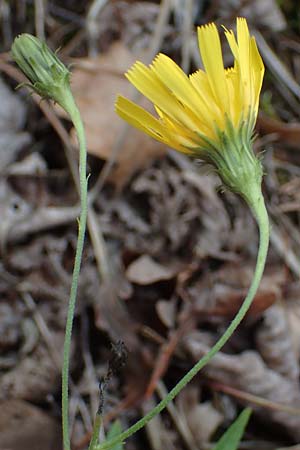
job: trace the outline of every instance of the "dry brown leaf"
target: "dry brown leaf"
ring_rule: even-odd
[[[20,355],[18,363],[12,370],[5,372],[0,375],[0,400],[12,399],[13,398],[37,402],[43,402],[49,393],[58,388],[60,381],[60,375],[61,369],[55,366],[50,356],[49,351],[41,341],[35,351],[24,358]],[[51,335],[54,342],[54,346],[58,349],[62,349],[63,340],[64,336],[61,331]]]
[[[55,420],[38,408],[25,402],[18,400],[11,400],[0,402],[0,450],[59,450],[61,446],[60,426]]]
[[[145,429],[149,442],[149,447],[153,450],[160,450],[166,448],[172,450],[176,449],[175,441],[176,442],[176,432],[166,425],[161,415],[156,415],[152,420],[148,422]],[[150,410],[156,406],[156,399],[153,397],[143,402],[142,407],[142,411],[145,416]]]
[[[162,265],[153,260],[149,255],[143,255],[129,265],[126,271],[126,275],[129,281],[141,285],[148,285],[160,281],[166,280],[170,280],[176,274],[176,270]]]
[[[0,167],[2,172],[8,165],[14,161],[19,151],[31,142],[31,138],[29,133],[21,131],[24,125],[26,118],[26,107],[21,100],[18,94],[10,90],[0,78],[0,95],[1,99],[0,108]]]
[[[300,290],[300,285],[299,281],[288,284],[285,294],[285,300],[286,312],[289,325],[291,332],[291,337],[293,344],[293,348],[298,360],[299,360],[300,356],[300,298],[299,294]]]
[[[258,131],[267,134],[274,134],[280,140],[284,142],[295,149],[299,150],[300,128],[300,123],[285,123],[277,119],[272,118],[268,117],[263,114],[260,114],[258,120]]]
[[[204,277],[198,282],[194,282],[192,286],[187,288],[187,292],[194,302],[194,307],[198,312],[229,317],[233,317],[239,309],[247,293],[253,274],[253,268],[248,266],[232,264],[228,263],[219,270],[211,273],[209,276]],[[282,285],[285,280],[285,273],[280,269],[273,269],[271,273],[265,273],[259,288],[247,316],[257,317],[265,310],[277,300],[281,293],[281,289]]]
[[[175,326],[176,320],[176,303],[173,298],[170,300],[158,300],[155,306],[157,314],[162,323],[168,328],[172,328]]]
[[[224,257],[224,252],[222,252],[223,243],[229,239],[229,233],[230,227],[228,215],[224,207],[224,204],[219,197],[217,191],[220,183],[218,178],[211,174],[201,174],[192,168],[182,171],[182,179],[187,182],[189,186],[193,187],[201,195],[201,204],[199,214],[203,223],[204,227],[199,234],[195,248],[195,253],[198,258],[204,258],[209,255],[216,257]]]
[[[47,167],[46,162],[42,156],[36,152],[27,156],[23,159],[12,164],[11,164],[7,170],[7,175],[24,176],[39,176],[47,174]]]
[[[278,209],[282,212],[286,213],[300,210],[300,178],[292,178],[287,181],[282,183],[279,187],[278,192]]]
[[[299,364],[293,346],[289,324],[287,318],[287,314],[283,306],[277,303],[272,306],[264,312],[263,316],[264,320],[259,326],[256,332],[255,338],[257,347],[264,360],[268,366],[285,377],[290,379],[297,383],[299,379]]]
[[[8,241],[15,242],[40,231],[44,230],[71,222],[75,220],[79,213],[80,208],[76,206],[66,206],[40,205],[39,203],[42,196],[38,191],[34,194],[30,194],[30,200],[26,198],[26,195],[22,196],[10,186],[6,179],[2,179],[0,183],[0,207],[1,213],[0,238],[2,242]],[[24,186],[27,183],[24,178]],[[49,196],[49,204],[51,200]]]
[[[189,428],[200,448],[202,448],[203,444],[209,442],[212,436],[216,431],[218,427],[222,424],[224,418],[222,414],[214,407],[212,403],[208,401],[200,404],[199,387],[194,385],[190,385],[180,393],[176,401],[178,408],[181,413],[181,417],[185,420],[187,427]]]
[[[193,164],[185,156],[173,152],[171,157],[156,162],[136,176],[133,182],[127,186],[126,192],[117,198],[98,196],[97,205],[102,212],[101,217],[102,230],[104,234],[119,239],[126,250],[138,255],[147,254],[159,261],[165,261],[165,255],[168,254],[168,262],[176,252],[176,262],[179,255],[192,256],[197,266],[201,259],[211,255],[223,259],[227,257],[234,257],[231,252],[221,250],[227,247],[229,235],[231,231],[227,212],[214,190],[214,183],[210,175],[202,176],[196,173],[193,177],[188,175],[188,171],[195,171]],[[181,161],[187,166],[184,172],[173,163],[175,157]],[[213,246],[208,246],[206,242],[213,242]],[[178,265],[182,266],[186,263],[181,261]]]
[[[27,204],[19,197],[17,200],[17,204],[22,206],[14,212],[13,203],[5,205],[7,209],[6,212],[12,216],[7,220],[11,220],[10,226],[8,230],[1,230],[0,232],[7,233],[4,237],[10,242],[17,242],[32,234],[62,225],[75,221],[79,214],[80,208],[76,206],[74,207],[54,207],[50,206],[37,208],[36,210],[30,209],[31,205]]]
[[[124,72],[126,72],[136,59],[124,46],[120,41],[111,46],[108,52],[94,59],[83,58],[79,60],[72,74],[72,89],[84,122],[87,140],[88,152],[104,160],[112,158],[112,151],[123,131],[124,123],[117,115],[114,110],[114,105],[117,93],[128,97],[132,96],[132,88],[124,76]],[[117,157],[117,166],[110,178],[119,185],[126,181],[130,175],[138,169],[146,165],[153,159],[165,153],[165,147],[142,133],[134,129],[130,129],[122,144]],[[76,145],[76,137],[73,129],[72,138]]]

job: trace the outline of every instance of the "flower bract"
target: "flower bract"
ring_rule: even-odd
[[[69,89],[70,72],[58,58],[55,53],[50,50],[45,43],[30,34],[24,33],[15,38],[12,48],[12,54],[13,58],[19,67],[32,84],[28,85],[43,98],[50,98],[61,104],[64,102],[64,98]]]

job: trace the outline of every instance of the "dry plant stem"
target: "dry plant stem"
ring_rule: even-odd
[[[300,409],[291,407],[281,403],[273,402],[265,398],[237,389],[231,387],[217,382],[210,382],[209,385],[214,389],[223,392],[239,399],[255,405],[275,411],[282,411],[287,413],[291,415],[300,416]]]
[[[110,449],[118,443],[124,441],[129,437],[140,429],[155,416],[161,412],[171,400],[173,400],[178,394],[227,342],[245,316],[250,307],[257,290],[260,283],[265,265],[269,242],[269,221],[263,197],[259,188],[258,193],[256,187],[254,187],[252,196],[253,200],[248,198],[248,203],[257,221],[260,235],[259,247],[256,266],[252,282],[247,295],[239,311],[225,332],[207,354],[202,357],[168,394],[162,401],[145,416],[128,429],[115,438],[103,443],[96,448],[99,450]]]
[[[80,150],[79,163],[80,190],[81,210],[78,227],[78,236],[73,273],[69,302],[65,334],[64,349],[62,377],[62,417],[63,439],[63,446],[64,450],[70,450],[69,420],[68,416],[69,394],[68,390],[69,380],[69,367],[71,340],[77,293],[79,275],[83,250],[86,226],[87,218],[87,188],[86,165],[86,145],[84,129],[79,111],[70,92],[64,100],[64,105],[62,105],[69,115],[73,123],[77,133],[79,144],[79,152]]]
[[[185,444],[186,448],[189,450],[193,450],[197,449],[197,445],[194,438],[189,426],[187,426],[185,417],[183,419],[183,413],[179,413],[179,412],[172,400],[166,407],[171,418],[176,428]],[[166,388],[162,381],[158,381],[156,388],[157,394],[162,400],[168,393]]]

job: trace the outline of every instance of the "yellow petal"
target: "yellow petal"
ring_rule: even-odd
[[[141,107],[124,97],[119,95],[117,98],[115,105],[115,109],[119,116],[135,127],[146,133],[152,137],[162,142],[168,142],[169,139],[168,134],[160,122],[156,119],[149,113]]]
[[[253,36],[250,43],[250,62],[252,70],[253,83],[254,95],[254,106],[255,114],[257,115],[258,106],[260,93],[262,85],[264,73],[264,65],[261,57],[257,48],[256,42]]]
[[[225,34],[235,59],[235,67],[239,73],[240,81],[240,86],[239,88],[241,100],[241,111],[244,110],[244,115],[251,114],[257,115],[259,98],[264,72],[264,66],[256,45],[255,38],[250,36],[246,20],[243,18],[237,18],[237,42],[232,31],[225,30]]]
[[[198,38],[200,51],[203,63],[209,82],[212,91],[216,102],[224,113],[228,110],[228,96],[223,63],[222,53],[219,35],[215,24],[212,23],[198,28]]]
[[[188,77],[176,63],[169,57],[163,54],[159,54],[153,62],[152,69],[159,79],[168,87],[178,100],[179,100],[186,106],[194,112],[198,117],[199,122],[205,120],[207,113],[207,109],[211,109],[204,92],[196,91]]]
[[[199,138],[199,133],[206,134],[211,133],[211,128],[212,127],[208,128],[203,125],[195,132],[194,132],[179,124],[174,122],[167,114],[162,112],[159,108],[155,107],[156,110],[159,116],[166,127],[169,130],[170,134],[176,136],[175,139],[182,144],[190,148],[193,147],[199,147],[201,143],[201,138]]]
[[[248,81],[250,77],[250,37],[247,23],[245,18],[237,18],[237,38],[239,53],[239,59],[242,76],[245,81]]]
[[[209,108],[206,114],[206,118],[204,122],[207,127],[211,128],[211,124],[215,121],[218,125],[222,126],[224,123],[224,115],[219,106],[215,101],[214,95],[211,89],[207,75],[204,71],[199,69],[199,70],[195,72],[189,76],[190,81],[196,90],[200,93],[206,97]]]
[[[180,103],[166,86],[161,81],[153,71],[140,62],[136,62],[126,75],[130,82],[146,97],[156,105],[163,111],[170,115],[175,120],[192,129],[197,129],[198,125],[198,120],[194,113]]]
[[[240,83],[240,79],[238,71],[236,68],[230,68],[225,71],[227,85],[230,101],[230,105],[228,113],[228,116],[232,122],[235,127],[237,127],[243,117],[243,98],[241,98]]]
[[[153,138],[183,153],[190,153],[190,150],[186,147],[193,146],[192,141],[183,135],[182,137],[173,123],[173,130],[168,129],[167,127],[141,107],[124,97],[119,95],[116,100],[115,107],[117,114],[131,125],[147,134]]]
[[[239,64],[239,51],[235,36],[233,31],[231,30],[227,30],[225,27],[225,35],[227,39],[229,45],[235,59]]]

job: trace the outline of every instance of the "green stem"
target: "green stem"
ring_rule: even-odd
[[[70,450],[70,439],[68,414],[69,404],[69,393],[68,389],[69,381],[69,373],[70,353],[72,332],[76,301],[79,275],[83,250],[87,218],[87,188],[86,165],[86,145],[84,129],[79,111],[72,96],[71,92],[66,92],[64,98],[64,104],[62,105],[70,117],[76,130],[79,143],[79,169],[81,210],[78,228],[78,235],[74,266],[69,301],[65,334],[63,358],[62,381],[62,418],[63,440],[63,446],[64,450]]]
[[[99,445],[96,450],[101,450],[110,449],[118,443],[124,441],[147,424],[151,419],[162,411],[170,401],[172,401],[177,395],[192,379],[212,358],[224,345],[232,335],[248,311],[254,298],[261,280],[265,265],[269,242],[269,222],[267,212],[265,206],[263,197],[259,187],[259,192],[255,188],[251,198],[248,202],[256,218],[258,224],[260,236],[259,247],[256,266],[252,282],[247,295],[239,311],[225,332],[207,354],[203,356],[156,407],[151,410],[148,414],[138,421],[132,426],[114,438]]]
[[[97,412],[95,419],[92,436],[89,446],[88,450],[96,450],[99,439],[99,435],[102,422],[102,415]]]

